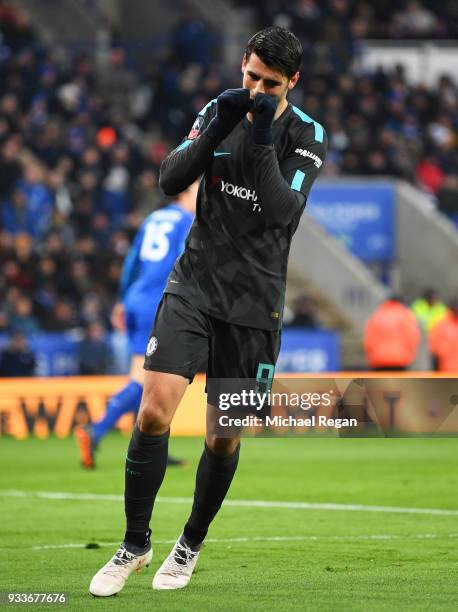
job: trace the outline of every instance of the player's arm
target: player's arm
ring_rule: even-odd
[[[128,290],[137,277],[140,261],[140,251],[144,233],[144,225],[140,228],[129,251],[124,261],[120,279],[119,292],[120,301],[123,301]]]
[[[143,226],[137,234],[131,247],[124,261],[120,279],[119,290],[119,298],[113,307],[110,319],[113,329],[122,332],[126,330],[125,311],[123,301],[129,288],[137,277],[140,261],[139,254],[144,232]]]
[[[258,94],[255,99],[253,118],[253,162],[255,182],[255,189],[262,207],[267,223],[271,226],[276,226],[280,227],[288,225],[296,214],[302,210],[314,181],[324,160],[327,144],[325,133],[319,142],[311,135],[301,139],[297,146],[311,154],[308,158],[295,152],[279,164],[272,140],[272,126],[276,108],[276,102],[274,98],[265,94]],[[304,124],[304,134],[314,132],[314,124]]]
[[[213,161],[213,153],[218,144],[227,137],[234,128],[247,113],[250,105],[250,95],[248,89],[233,89],[224,91],[217,99],[205,107],[198,116],[188,137],[175,149],[171,152],[161,164],[159,182],[160,186],[167,195],[174,195],[184,190],[202,174]]]

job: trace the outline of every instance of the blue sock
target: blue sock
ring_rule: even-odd
[[[92,428],[93,440],[97,444],[103,436],[111,430],[121,416],[129,412],[137,413],[139,409],[143,387],[138,382],[132,381],[128,381],[130,382],[109,401],[105,414],[100,421],[93,424]]]

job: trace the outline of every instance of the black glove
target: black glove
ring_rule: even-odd
[[[250,93],[249,89],[241,88],[237,89],[229,89],[221,93],[217,99],[217,114],[210,122],[206,131],[211,137],[219,142],[228,136],[235,127],[243,118],[250,109],[251,106]]]
[[[277,109],[277,100],[272,96],[263,93],[259,93],[254,97],[253,112],[253,140],[255,144],[268,145],[272,143],[273,138],[272,133],[272,129],[275,113]]]

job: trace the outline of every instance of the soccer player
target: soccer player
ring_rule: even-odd
[[[242,60],[243,88],[225,91],[207,104],[199,114],[188,136],[164,161],[161,167],[160,184],[166,194],[180,192],[203,173],[198,193],[197,214],[186,241],[185,250],[169,278],[157,315],[145,356],[145,382],[138,419],[128,448],[125,476],[125,508],[127,527],[123,542],[115,554],[90,582],[90,593],[99,596],[110,596],[120,591],[131,573],[150,563],[152,557],[150,521],[154,503],[165,474],[170,423],[188,385],[195,375],[201,349],[208,352],[207,385],[207,413],[217,411],[218,395],[211,381],[226,378],[266,380],[272,376],[279,350],[288,256],[291,240],[299,222],[310,190],[325,157],[326,139],[322,126],[287,101],[287,94],[298,82],[302,49],[299,41],[288,29],[270,27],[255,34],[248,43]],[[153,589],[178,589],[188,585],[210,525],[221,506],[231,484],[239,460],[240,436],[216,435],[210,428],[197,470],[192,511],[177,542],[153,579]]]
[[[138,232],[124,263],[120,285],[120,300],[113,309],[112,322],[115,328],[127,331],[131,356],[131,363],[128,383],[111,399],[102,418],[91,426],[81,427],[75,431],[80,451],[81,465],[89,470],[95,467],[95,453],[101,440],[114,426],[120,417],[129,412],[137,413],[140,405],[144,381],[143,360],[155,315],[170,273],[178,256],[183,252],[185,239],[195,215],[198,182],[194,181],[190,186],[179,194],[176,201],[152,213],[146,218]],[[182,460],[168,456],[168,465],[183,465]]]

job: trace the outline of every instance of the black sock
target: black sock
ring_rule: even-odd
[[[149,524],[155,499],[163,480],[167,464],[169,432],[156,436],[152,436],[141,432],[136,424],[131,439],[128,449],[126,461],[125,484],[125,509],[127,528],[124,541],[143,548],[149,544]]]
[[[126,530],[123,544],[129,552],[137,554],[143,554],[150,546],[151,528],[145,533]]]
[[[207,534],[209,526],[219,510],[228,491],[238,465],[240,446],[230,456],[219,456],[210,451],[205,443],[205,448],[200,460],[197,471],[193,505],[191,514],[184,528],[183,534],[186,542],[191,548],[196,548],[202,543]]]

